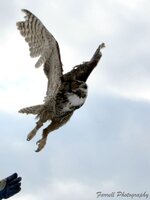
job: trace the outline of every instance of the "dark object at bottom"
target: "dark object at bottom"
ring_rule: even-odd
[[[21,189],[21,182],[22,178],[17,176],[19,175],[16,173],[15,173],[10,176],[0,181],[0,200],[2,199],[6,199],[14,195],[20,191]]]

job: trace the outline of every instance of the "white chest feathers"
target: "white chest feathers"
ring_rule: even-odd
[[[87,90],[82,91],[84,90],[81,91],[84,93],[84,97],[82,96],[77,95],[79,94],[72,93],[68,93],[68,101],[63,109],[64,112],[67,112],[72,111],[81,107],[84,103],[86,99],[87,94]]]

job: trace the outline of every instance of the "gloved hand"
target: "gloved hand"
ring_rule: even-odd
[[[21,189],[21,178],[20,176],[19,178],[17,173],[15,173],[10,176],[0,181],[0,200],[2,199],[6,199],[14,195],[20,191]]]

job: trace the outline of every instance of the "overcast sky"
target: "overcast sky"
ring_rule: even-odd
[[[91,200],[96,199],[96,192],[101,191],[107,193],[121,191],[133,193],[148,192],[150,198],[150,144],[150,61],[149,49],[150,39],[150,0],[42,0],[21,0],[0,0],[0,53],[1,57],[0,72],[0,122],[1,126],[0,139],[0,152],[1,164],[0,177],[5,177],[14,172],[18,172],[23,177],[22,192],[11,199],[20,200],[78,200]],[[23,107],[41,103],[45,95],[47,82],[42,67],[38,69],[33,68],[36,60],[29,57],[28,47],[15,25],[17,21],[23,20],[22,8],[28,9],[38,16],[48,29],[56,38],[60,46],[62,60],[65,72],[69,71],[74,66],[90,59],[96,49],[101,42],[105,42],[106,47],[103,51],[103,56],[100,62],[88,80],[89,89],[87,101],[83,107],[75,112],[69,123],[49,136],[46,147],[39,153],[35,153],[36,141],[41,138],[41,130],[31,142],[26,141],[27,134],[35,125],[34,116],[19,115],[18,110]]]

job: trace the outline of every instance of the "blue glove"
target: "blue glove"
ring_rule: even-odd
[[[0,181],[0,200],[2,199],[6,199],[14,195],[20,191],[21,189],[21,178],[20,176],[19,178],[17,173],[15,173],[10,176]]]

